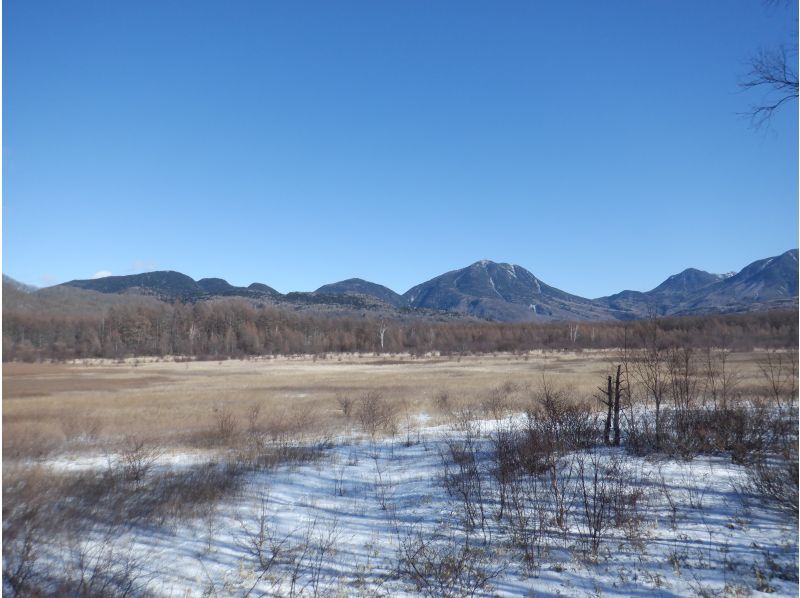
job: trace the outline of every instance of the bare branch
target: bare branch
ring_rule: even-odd
[[[798,78],[797,73],[790,60],[790,56],[796,56],[796,50],[788,52],[783,45],[776,49],[759,51],[751,60],[751,70],[739,84],[744,90],[759,89],[764,90],[764,95],[760,104],[754,104],[746,114],[750,117],[753,125],[757,128],[768,122],[779,108],[785,103],[798,98]]]

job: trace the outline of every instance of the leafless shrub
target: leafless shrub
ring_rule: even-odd
[[[157,476],[151,476],[147,484],[139,493],[138,500],[135,496],[130,513],[135,517],[163,525],[173,520],[183,520],[208,513],[210,505],[216,504],[224,497],[234,494],[241,486],[241,470],[235,463],[219,464],[209,463],[179,470],[166,472]]]
[[[461,406],[452,410],[449,414],[449,422],[456,433],[466,436],[477,435],[480,433],[478,421],[482,415],[471,406]]]
[[[248,418],[250,422],[248,431],[245,435],[239,434],[230,440],[229,445],[236,450],[227,453],[229,462],[239,469],[248,470],[268,470],[280,465],[301,463],[311,461],[319,457],[323,449],[330,445],[326,437],[312,439],[308,433],[308,429],[316,429],[314,418],[315,414],[302,411],[283,409],[263,417],[260,408],[256,416],[251,408]]]
[[[249,408],[247,414],[248,430],[248,436],[251,441],[258,439],[261,435],[261,423],[260,419],[261,411],[261,403],[253,403]]]
[[[295,564],[292,570],[290,596],[300,596],[309,594],[315,598],[327,594],[333,579],[333,575],[326,575],[324,567],[326,561],[334,551],[340,538],[338,523],[335,519],[321,523],[315,519],[307,525],[303,538],[294,553]],[[297,584],[301,571],[306,577],[305,583]]]
[[[4,423],[2,454],[5,459],[15,459],[20,458],[41,459],[58,449],[61,444],[61,439],[40,429],[34,425],[14,425],[12,430],[8,423]]]
[[[262,471],[269,470],[282,465],[293,465],[310,462],[319,459],[325,444],[312,445],[303,443],[294,445],[279,443],[256,442],[248,444],[233,454],[228,459],[232,466],[237,469],[253,471]]]
[[[771,452],[780,451],[788,443],[797,442],[797,413],[775,408],[771,404],[754,402],[748,404],[728,402],[728,407],[708,408],[699,407],[681,410],[665,409],[662,414],[662,432],[661,451],[688,460],[699,454],[729,453],[735,462],[746,463],[752,454],[766,451]],[[637,438],[629,438],[628,449],[639,453],[655,450],[652,427],[642,420],[638,426],[640,432]],[[644,420],[646,416],[639,416]]]
[[[634,378],[642,391],[643,407],[653,406],[653,422],[655,450],[660,450],[662,430],[662,410],[670,390],[670,360],[669,341],[661,327],[654,312],[640,331],[641,350],[630,353],[629,364]],[[679,382],[682,356],[675,350],[673,381]]]
[[[626,420],[625,449],[631,453],[638,456],[645,456],[657,451],[655,427],[653,419],[647,413],[642,412],[638,413],[631,413],[627,415]]]
[[[62,559],[61,567],[53,569],[47,586],[52,587],[54,595],[65,596],[112,596],[117,597],[138,596],[146,592],[147,581],[144,575],[141,560],[134,557],[131,548],[121,549],[114,544],[115,531],[112,529],[107,531],[99,541],[86,541],[73,538],[69,541],[67,550]]]
[[[444,529],[429,535],[413,529],[405,534],[400,534],[398,545],[398,574],[413,585],[415,589],[420,595],[434,597],[460,597],[489,595],[492,589],[492,581],[502,573],[504,566],[498,566],[485,545],[475,543],[469,533],[459,535],[454,529]]]
[[[67,442],[78,441],[93,442],[99,437],[103,426],[101,419],[88,413],[64,413],[60,419],[61,429]]]
[[[364,430],[374,439],[380,429],[391,434],[395,434],[397,430],[397,411],[394,405],[383,397],[383,395],[375,391],[368,391],[359,397],[357,408],[357,416]]]
[[[664,415],[663,440],[663,450],[669,454],[676,455],[688,460],[699,454],[708,454],[725,451],[730,451],[737,460],[753,450],[759,449],[765,439],[758,428],[762,425],[756,410],[733,405],[729,402],[729,407],[712,410],[700,409],[686,410],[682,412],[666,411]]]
[[[618,454],[614,454],[607,470],[609,478],[612,504],[611,511],[613,527],[622,531],[626,540],[633,545],[640,546],[642,541],[642,529],[645,523],[645,509],[649,496],[647,489],[650,485],[650,479],[642,477],[641,470],[637,471]]]
[[[541,388],[535,397],[535,406],[528,411],[529,422],[533,424],[537,433],[547,435],[551,443],[562,453],[567,451],[594,446],[600,442],[600,431],[597,420],[587,405],[569,400],[566,391],[553,387],[548,380],[543,378]]]
[[[235,464],[208,464],[158,472],[152,471],[135,479],[126,473],[126,466],[114,461],[111,467],[103,471],[57,472],[29,469],[4,475],[4,525],[14,526],[23,514],[19,509],[5,509],[5,505],[25,505],[38,510],[37,520],[46,521],[48,534],[72,533],[81,534],[99,524],[112,527],[120,525],[162,525],[206,513],[209,505],[234,492],[239,486],[241,469]],[[137,465],[136,472],[142,472]]]
[[[251,558],[255,576],[254,582],[244,596],[250,596],[262,582],[267,582],[273,592],[280,584],[283,577],[280,568],[291,562],[293,547],[291,543],[291,534],[279,534],[273,521],[268,508],[268,500],[266,496],[261,497],[259,514],[254,527],[244,520],[239,519],[241,532],[236,541],[237,545]]]
[[[450,394],[445,390],[441,390],[437,392],[434,398],[434,402],[436,406],[441,412],[445,413],[449,413],[451,411]]]
[[[375,467],[375,482],[374,482],[376,497],[381,509],[385,511],[389,509],[390,505],[389,499],[392,486],[391,480],[385,477],[385,465],[381,465],[380,460],[380,455],[376,453],[372,455]]]
[[[270,594],[292,597],[305,596],[328,596],[335,576],[325,573],[325,563],[335,551],[340,538],[336,519],[321,523],[316,519],[307,523],[300,537],[296,538],[293,532],[279,534],[269,512],[267,499],[262,496],[260,511],[255,527],[240,519],[241,532],[236,544],[250,556],[255,578],[250,588],[243,595],[263,595],[263,589],[258,586],[264,583],[269,584]]]
[[[349,419],[351,417],[355,401],[352,397],[345,395],[339,395],[335,398],[340,407],[344,416]]]
[[[798,514],[798,481],[800,474],[798,467],[798,455],[796,443],[786,447],[785,451],[781,454],[760,453],[753,455],[747,467],[748,479],[747,489],[755,495],[773,503],[796,518]]]
[[[163,452],[159,447],[152,446],[148,447],[143,440],[138,439],[134,437],[129,437],[125,439],[122,450],[116,462],[111,467],[119,467],[124,480],[140,484]]]
[[[659,466],[658,491],[665,500],[669,509],[669,516],[672,531],[677,531],[678,525],[679,503],[675,493],[671,490],[670,486],[665,477],[661,466]]]
[[[446,490],[450,496],[459,500],[463,508],[464,522],[466,528],[471,530],[480,527],[485,533],[486,515],[487,491],[485,487],[484,476],[480,465],[479,442],[476,428],[470,425],[459,440],[451,439],[446,440],[447,451],[442,453],[443,475],[443,480]]]
[[[549,483],[548,489],[552,506],[552,519],[555,527],[560,531],[565,544],[569,532],[571,515],[574,507],[575,495],[573,491],[573,481],[576,475],[575,461],[573,456],[567,456],[553,462],[547,469],[547,475]]]
[[[214,410],[215,418],[215,430],[218,442],[222,444],[230,442],[236,434],[238,428],[235,416],[228,406],[223,405],[218,407]]]
[[[527,426],[523,433],[517,436],[515,452],[518,466],[531,474],[539,474],[552,469],[561,456],[569,452],[595,446],[600,440],[600,431],[597,418],[593,416],[587,405],[570,402],[563,391],[554,388],[545,380],[534,405],[527,413]]]
[[[130,547],[123,548],[115,541],[120,529],[110,526],[98,537],[94,530],[89,530],[90,539],[84,538],[85,534],[59,533],[58,526],[52,526],[54,513],[38,508],[26,509],[23,517],[16,513],[9,519],[4,512],[3,533],[3,593],[15,596],[138,596],[147,594],[148,579],[145,575],[141,559],[135,558]],[[47,563],[38,563],[39,552],[45,545],[50,556]],[[57,566],[50,560],[60,556],[60,562]]]
[[[39,505],[17,505],[16,512],[11,512],[4,500],[2,553],[3,567],[3,593],[12,596],[27,596],[36,594],[37,578],[36,564],[39,557],[39,548],[46,536],[46,530],[41,517]]]
[[[574,456],[577,469],[577,485],[578,499],[581,506],[582,517],[578,519],[583,532],[584,540],[593,560],[597,560],[600,547],[605,538],[608,531],[612,524],[613,488],[612,479],[619,474],[619,461],[612,458],[607,464],[595,450],[587,453],[579,453]]]
[[[789,411],[793,410],[798,388],[798,360],[797,351],[781,352],[773,350],[766,352],[758,364],[759,369],[766,384],[770,398],[780,407]]]
[[[509,406],[508,395],[516,390],[517,386],[512,383],[508,382],[506,384],[491,389],[486,395],[481,406],[484,413],[494,419],[499,420],[505,416]]]
[[[706,347],[698,374],[702,376],[702,396],[704,403],[709,400],[713,403],[714,408],[727,409],[729,401],[733,399],[735,392],[741,381],[740,373],[729,364],[731,351],[727,343],[727,339],[723,339],[720,347]]]
[[[316,414],[308,410],[296,410],[284,409],[270,415],[263,424],[264,433],[273,445],[282,448],[289,448],[297,445],[298,441],[306,436],[309,429],[316,429]]]
[[[694,350],[690,347],[671,347],[668,353],[667,360],[668,384],[674,410],[678,416],[682,413],[691,409],[695,404],[698,396],[700,380],[698,374],[697,360]]]
[[[541,562],[550,511],[550,504],[544,480],[539,476],[522,474],[513,477],[509,486],[509,495],[508,520],[512,543],[517,547],[522,550],[524,563],[529,570],[535,569]]]
[[[401,405],[403,427],[405,430],[405,435],[404,446],[409,447],[416,443],[417,444],[421,441],[419,423],[408,402],[402,400]],[[416,438],[414,438],[414,433],[416,433]]]
[[[495,481],[498,491],[499,505],[497,515],[498,521],[503,518],[510,491],[510,486],[519,468],[518,441],[518,432],[511,426],[499,425],[491,437],[492,448],[491,455],[492,462],[491,473]]]

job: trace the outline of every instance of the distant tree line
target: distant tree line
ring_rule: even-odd
[[[239,357],[284,354],[313,354],[357,352],[466,354],[470,353],[517,352],[539,349],[588,349],[626,346],[643,347],[649,330],[647,321],[523,323],[390,321],[364,317],[326,317],[271,308],[256,308],[244,300],[230,299],[192,304],[132,305],[114,306],[94,316],[72,316],[50,313],[3,310],[3,360],[60,360],[80,358],[177,355],[204,358]],[[798,315],[796,311],[771,311],[751,314],[697,316],[658,319],[659,337],[666,346],[723,346],[733,349],[797,347]]]

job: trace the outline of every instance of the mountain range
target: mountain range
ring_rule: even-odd
[[[464,268],[448,272],[413,287],[402,295],[384,286],[357,278],[324,285],[311,293],[297,292],[282,294],[263,283],[253,283],[246,287],[236,287],[219,277],[196,280],[173,270],[86,280],[75,280],[52,287],[35,291],[23,285],[14,288],[15,296],[34,295],[70,287],[103,294],[146,296],[157,300],[194,302],[222,297],[241,297],[263,304],[280,304],[298,309],[333,310],[378,310],[384,316],[400,315],[404,317],[437,314],[444,316],[477,318],[498,321],[526,321],[635,319],[654,315],[665,316],[742,312],[796,307],[798,303],[798,250],[794,249],[777,256],[753,262],[737,273],[715,274],[692,268],[671,276],[652,290],[643,292],[628,290],[609,296],[592,299],[577,296],[548,285],[521,266],[482,260]],[[4,276],[4,288],[13,281]]]

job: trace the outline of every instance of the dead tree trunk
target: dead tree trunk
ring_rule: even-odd
[[[616,375],[614,390],[613,424],[614,436],[614,446],[620,446],[620,427],[619,423],[620,407],[621,383],[621,365],[618,365]],[[610,391],[610,378],[609,376],[609,393]]]
[[[607,416],[604,431],[604,442],[606,445],[610,445],[610,434],[612,422],[613,393],[612,390],[612,376],[608,376],[607,381],[607,390],[600,388],[599,389],[606,397],[606,399],[600,401],[607,406]]]
[[[379,331],[379,335],[381,350],[382,352],[384,349],[384,340],[385,332],[387,331],[387,327],[385,323],[386,322],[381,322],[380,325]]]

